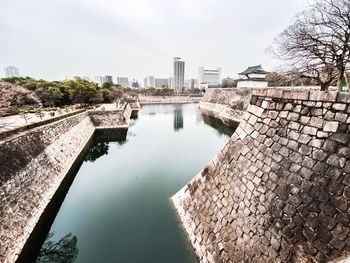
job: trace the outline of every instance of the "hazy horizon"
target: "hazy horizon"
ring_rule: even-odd
[[[0,76],[4,76],[3,68],[10,65],[18,67],[21,74],[49,80],[57,80],[75,76],[113,75],[115,81],[117,76],[124,76],[142,81],[144,77],[150,75],[161,78],[169,78],[172,73],[172,58],[179,55],[186,63],[185,70],[185,78],[197,78],[198,67],[213,68],[222,67],[222,77],[233,76],[250,65],[261,64],[267,70],[272,70],[282,62],[272,59],[265,51],[275,38],[291,21],[297,12],[307,8],[308,0],[286,0],[282,1],[268,0],[221,0],[217,1],[181,0],[176,1],[158,0],[141,0],[115,1],[111,0],[95,1],[91,0],[61,1],[28,0],[24,2],[19,0],[0,0],[2,11],[0,18],[0,33],[3,39],[0,43],[1,57],[0,65],[1,71]]]

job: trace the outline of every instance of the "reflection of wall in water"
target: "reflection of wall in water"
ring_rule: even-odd
[[[225,120],[225,122],[221,119],[206,114],[202,112],[202,116],[204,123],[216,129],[219,133],[224,134],[230,136],[232,135],[238,126],[239,124],[240,123],[229,120]]]
[[[174,110],[174,130],[177,131],[183,128],[184,124],[183,123],[183,118],[182,109],[180,108],[178,108]]]
[[[93,140],[95,141],[112,142],[116,142],[125,141],[126,139],[128,129],[124,128],[113,128],[111,129],[97,129],[94,134]]]
[[[85,156],[84,161],[86,161],[93,162],[99,158],[104,155],[107,155],[109,150],[109,143],[112,142],[116,142],[121,145],[125,143],[126,141],[127,129],[120,129],[116,128],[118,129],[106,129],[96,130],[93,139],[93,141],[86,155]]]

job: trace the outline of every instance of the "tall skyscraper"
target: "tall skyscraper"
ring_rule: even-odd
[[[117,84],[118,84],[125,88],[129,87],[129,82],[128,77],[117,77]]]
[[[176,93],[180,93],[182,89],[183,87],[184,89],[184,78],[185,66],[185,62],[180,60],[182,59],[179,57],[174,57],[173,66],[173,73],[174,79],[172,87]]]
[[[9,66],[5,68],[4,67],[4,72],[6,77],[20,77],[19,70],[17,67],[13,66]]]

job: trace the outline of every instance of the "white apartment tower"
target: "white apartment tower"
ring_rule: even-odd
[[[9,66],[5,68],[4,67],[4,72],[6,77],[20,77],[19,71],[17,67],[13,66]]]
[[[182,89],[183,87],[184,89],[184,76],[185,66],[185,62],[180,60],[182,58],[178,57],[174,57],[173,66],[173,75],[174,80],[172,83],[172,87],[176,93],[180,93]]]

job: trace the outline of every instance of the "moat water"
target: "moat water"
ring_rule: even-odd
[[[147,263],[190,263],[198,262],[181,227],[169,198],[180,189],[203,168],[226,143],[233,129],[223,125],[220,121],[201,114],[197,104],[168,105],[155,105],[142,107],[137,119],[133,120],[127,133],[117,132],[113,136],[102,134],[96,136],[60,207],[36,262],[60,262],[90,263],[94,262]]]

